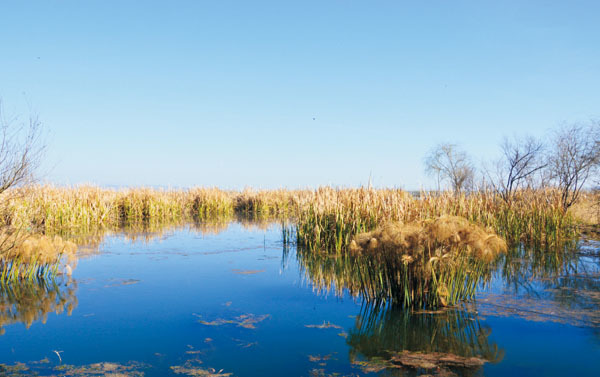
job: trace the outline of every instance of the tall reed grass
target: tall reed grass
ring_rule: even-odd
[[[311,191],[290,191],[286,190],[254,191],[249,189],[242,192],[226,191],[214,188],[195,188],[183,190],[168,190],[145,188],[115,190],[89,186],[66,187],[62,188],[51,186],[37,186],[10,192],[0,197],[0,226],[22,229],[45,234],[62,234],[85,233],[102,228],[115,229],[143,224],[155,227],[176,223],[219,219],[223,221],[232,220],[238,215],[258,219],[293,217],[300,207],[299,202]]]
[[[190,223],[224,223],[242,216],[249,219],[274,220],[293,225],[295,241],[301,246],[313,250],[341,253],[347,249],[355,235],[370,231],[383,224],[394,221],[408,223],[446,215],[463,217],[474,223],[491,228],[512,244],[523,242],[541,247],[552,247],[575,235],[573,217],[561,210],[559,194],[551,190],[518,192],[510,203],[506,203],[494,193],[485,191],[456,195],[448,193],[422,193],[417,197],[401,190],[391,189],[339,189],[324,187],[314,190],[270,190],[256,191],[248,189],[240,192],[222,190],[214,188],[195,188],[183,190],[167,190],[144,188],[115,190],[91,186],[57,187],[46,185],[9,190],[0,196],[0,228],[6,233],[18,232],[49,236],[59,235],[66,239],[77,239],[89,234],[100,233],[106,230],[116,231],[125,228],[156,229],[173,224]],[[13,276],[25,276],[23,272],[10,273],[24,268],[17,255],[0,246],[3,274]],[[54,263],[33,262],[34,274],[45,274]]]
[[[14,282],[18,282],[27,281],[32,282],[45,280],[55,275],[59,267],[64,264],[70,266],[67,268],[72,269],[76,261],[75,259],[76,245],[72,242],[63,240],[60,236],[51,237],[43,235],[32,235],[22,234],[16,233],[6,233],[0,234],[0,247],[2,251],[0,255],[0,285],[5,285]]]
[[[313,193],[306,206],[298,212],[297,233],[299,244],[312,249],[324,249],[336,252],[341,252],[347,249],[353,237],[359,233],[373,230],[377,226],[390,222],[408,223],[443,216],[459,216],[487,228],[491,228],[511,244],[523,243],[537,247],[555,247],[576,236],[574,217],[562,210],[559,193],[553,190],[519,191],[510,203],[503,201],[496,193],[489,191],[481,191],[458,195],[450,193],[422,193],[418,198],[399,190],[379,190],[357,189],[338,190],[330,188],[321,188]]]
[[[353,296],[359,296],[370,302],[382,304],[391,304],[408,308],[432,308],[455,305],[460,301],[472,298],[479,283],[491,277],[490,262],[495,260],[497,255],[506,251],[506,245],[503,240],[460,218],[452,217],[443,217],[438,219],[409,224],[389,224],[372,232],[359,234],[351,243],[350,252],[337,254],[311,251],[300,247],[297,252],[300,264],[311,283],[318,291],[334,291],[341,296],[346,289]]]

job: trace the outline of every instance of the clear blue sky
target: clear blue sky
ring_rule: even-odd
[[[600,118],[600,1],[322,1],[43,1],[1,1],[0,6],[0,93],[6,112],[27,115],[29,105],[38,114],[49,132],[44,179],[60,184],[93,183],[104,185],[148,185],[244,187],[312,187],[323,184],[350,186],[366,184],[371,171],[375,185],[414,189],[433,184],[422,172],[422,157],[431,146],[446,141],[461,144],[478,161],[495,155],[503,135],[530,133],[539,136],[560,123]]]

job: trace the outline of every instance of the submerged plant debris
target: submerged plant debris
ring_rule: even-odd
[[[308,357],[309,361],[314,362],[322,362],[330,360],[332,358],[333,354],[328,354],[326,355],[308,355]]]
[[[139,377],[144,376],[143,370],[149,368],[149,365],[137,362],[130,362],[126,364],[120,364],[109,362],[102,362],[83,366],[61,365],[54,368],[57,371],[59,371],[66,376],[73,376],[90,377],[101,376],[124,377]]]
[[[343,374],[336,372],[329,372],[327,371],[323,368],[314,368],[308,371],[310,372],[308,373],[309,377],[359,377],[358,375],[351,373],[353,374]]]
[[[239,327],[242,327],[248,329],[256,329],[256,324],[270,318],[270,314],[260,315],[256,315],[249,313],[247,314],[243,314],[233,318],[234,319],[228,319],[220,318],[210,321],[198,320],[198,322],[204,325],[211,326],[218,326],[230,324],[234,324]],[[199,317],[199,315],[195,315]]]
[[[234,269],[231,271],[237,274],[244,275],[256,274],[261,273],[266,271],[264,269],[260,270],[244,270]]]
[[[222,369],[217,371],[213,368],[206,368],[199,366],[204,363],[199,359],[190,359],[181,365],[171,366],[170,368],[173,373],[178,374],[189,376],[216,377],[227,377],[232,375],[232,373],[224,373]]]
[[[102,376],[109,377],[140,377],[144,376],[144,370],[151,368],[148,364],[133,361],[122,364],[111,362],[102,362],[79,366],[64,364],[52,367],[46,364],[45,359],[28,363],[17,363],[13,365],[0,364],[0,376],[13,377],[27,377],[31,376],[62,377],[66,376],[75,377],[98,377]]]
[[[542,322],[552,322],[576,326],[593,327],[600,328],[600,310],[588,307],[576,305],[561,305],[554,301],[549,299],[524,297],[515,296],[514,294],[504,294],[482,293],[478,299],[476,305],[469,305],[470,310],[476,311],[481,316],[513,317],[517,317],[531,321]],[[568,288],[556,288],[551,290],[564,294],[564,291],[570,291],[571,299],[575,300],[578,296],[595,302],[596,308],[600,308],[600,292],[585,290],[576,290]]]
[[[353,364],[359,367],[364,373],[379,372],[388,369],[424,370],[437,376],[455,376],[452,370],[461,369],[479,369],[488,361],[478,357],[463,357],[450,353],[432,352],[434,353],[414,352],[404,350],[400,352],[390,353],[387,358],[373,358],[367,361],[363,360],[354,360]]]
[[[233,338],[231,339],[235,342],[238,347],[244,348],[248,348],[259,345],[257,341],[253,342],[250,342],[245,340]]]
[[[111,279],[111,283],[104,286],[105,287],[113,287],[130,285],[137,284],[141,281],[137,279]]]
[[[305,325],[305,327],[310,328],[324,329],[333,328],[338,329],[342,329],[342,327],[331,323],[328,321],[324,321],[323,323],[318,325],[314,324]]]

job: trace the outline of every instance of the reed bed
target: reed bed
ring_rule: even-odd
[[[212,224],[218,227],[241,216],[248,219],[267,221],[277,220],[284,224],[286,229],[293,223],[293,232],[285,233],[286,240],[292,233],[299,246],[314,250],[340,253],[347,251],[354,236],[390,222],[410,223],[443,216],[461,216],[472,222],[492,229],[511,244],[525,243],[543,247],[553,247],[576,234],[573,216],[562,211],[558,194],[552,190],[538,191],[519,191],[508,204],[493,192],[483,191],[457,195],[449,193],[422,193],[417,197],[398,189],[339,189],[324,187],[314,190],[246,190],[239,192],[208,188],[195,188],[183,190],[167,190],[146,188],[128,189],[106,189],[93,186],[57,187],[47,185],[8,190],[0,195],[0,228],[6,233],[18,232],[30,235],[60,236],[64,239],[79,240],[90,234],[101,234],[107,230],[136,229],[157,230],[173,224],[191,223]],[[20,271],[27,268],[17,255],[0,246],[3,274],[13,276],[30,276]],[[57,264],[42,259],[43,247],[32,253],[38,255],[39,261],[32,261],[33,275],[45,274]]]
[[[450,193],[422,193],[417,197],[398,189],[339,189],[324,187],[314,190],[262,190],[226,191],[214,188],[195,188],[184,190],[168,190],[144,188],[115,190],[89,186],[63,187],[37,186],[32,188],[12,190],[0,196],[0,226],[23,229],[44,234],[61,234],[84,233],[101,228],[117,229],[125,225],[150,224],[157,226],[190,220],[229,219],[240,213],[250,218],[267,219],[291,219],[297,223],[299,242],[315,248],[325,248],[340,251],[348,246],[354,235],[371,230],[384,223],[395,221],[406,223],[447,215],[463,217],[474,223],[492,228],[511,243],[522,242],[544,245],[553,245],[574,235],[574,217],[562,211],[558,193],[552,190],[519,191],[508,204],[492,191],[482,191],[457,195]]]
[[[524,245],[538,249],[560,250],[562,245],[576,235],[575,222],[570,214],[563,211],[557,192],[550,190],[517,192],[510,202],[503,201],[495,192],[482,191],[465,194],[437,193],[422,193],[416,197],[399,190],[373,190],[363,189],[341,190],[323,188],[314,192],[306,207],[299,211],[296,229],[298,247],[310,253],[336,255],[332,260],[313,263],[307,268],[308,274],[322,288],[348,289],[353,295],[360,295],[368,300],[390,302],[404,307],[431,308],[455,304],[462,300],[471,298],[480,282],[487,280],[496,255],[506,250],[507,246]],[[494,243],[493,247],[475,247],[488,242]],[[439,219],[454,219],[454,225]],[[359,255],[351,255],[354,250],[364,251]],[[455,237],[461,241],[453,243],[449,237]],[[397,242],[388,242],[395,237],[402,238]],[[448,233],[443,238],[435,232]],[[326,269],[332,269],[334,273],[328,273]]]
[[[512,245],[522,243],[533,246],[550,248],[559,246],[566,240],[572,239],[576,235],[575,222],[570,213],[565,213],[560,205],[559,194],[552,190],[525,190],[518,192],[510,202],[505,202],[496,193],[489,191],[481,191],[464,194],[440,193],[422,193],[418,198],[399,190],[379,190],[357,189],[338,190],[330,188],[321,188],[313,193],[313,197],[308,202],[298,213],[297,234],[299,245],[312,249],[339,252],[347,250],[353,237],[357,234],[370,231],[383,224],[393,222],[409,223],[444,216],[457,216],[462,217],[473,223],[492,229]]]
[[[115,190],[89,186],[83,186],[68,188],[59,188],[51,186],[40,186],[26,189],[21,192],[8,192],[5,198],[0,198],[4,204],[1,210],[2,225],[48,234],[60,234],[85,233],[102,228],[117,228],[134,224],[150,224],[154,226],[189,220],[211,217],[227,217],[233,214],[234,197],[232,193],[212,188],[184,190],[160,190],[147,188]]]
[[[211,220],[218,219],[222,221],[233,220],[239,215],[254,219],[273,219],[287,217],[293,217],[301,206],[300,203],[312,192],[307,190],[290,191],[286,190],[255,191],[248,189],[241,192],[226,191],[214,188],[195,188],[183,190],[167,190],[146,188],[126,189],[107,189],[91,186],[81,186],[60,188],[52,186],[37,186],[24,189],[12,190],[0,198],[0,226],[24,229],[45,234],[62,234],[85,233],[102,228],[117,229],[128,226],[142,224],[154,226],[169,225],[174,223]]]

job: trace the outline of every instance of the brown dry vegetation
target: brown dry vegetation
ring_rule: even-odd
[[[296,240],[300,246],[308,249],[339,253],[348,250],[353,237],[360,233],[371,231],[384,224],[400,223],[407,224],[423,222],[433,218],[458,216],[495,232],[510,244],[521,242],[544,248],[556,247],[576,234],[574,211],[565,213],[560,204],[560,193],[553,190],[523,190],[515,192],[511,201],[507,202],[491,191],[479,191],[459,194],[445,193],[422,193],[417,197],[399,189],[341,189],[322,187],[315,190],[300,190],[226,191],[214,188],[195,188],[184,190],[168,190],[144,188],[115,190],[89,186],[66,187],[36,186],[9,190],[0,195],[0,226],[6,234],[39,234],[49,236],[57,235],[78,240],[85,239],[86,235],[126,229],[141,229],[143,234],[159,232],[161,228],[174,224],[195,223],[204,226],[220,228],[229,221],[241,217],[253,219],[290,221],[293,231],[284,233],[285,241]],[[12,255],[6,247],[0,250],[3,261],[14,260],[23,250],[23,261],[28,260],[48,271],[46,264],[49,260],[41,254],[44,248],[30,246],[15,248]],[[484,249],[474,246],[478,242],[470,241],[470,248],[482,253]],[[488,243],[497,239],[489,238]]]
[[[405,306],[430,307],[453,305],[459,301],[472,297],[479,282],[488,272],[486,265],[494,261],[499,254],[507,251],[507,244],[490,229],[486,230],[460,217],[452,216],[442,217],[404,224],[398,222],[385,224],[373,231],[357,235],[351,242],[349,250],[363,259],[368,259],[372,271],[377,271],[375,278],[361,273],[361,280],[371,294],[383,295],[380,299],[385,301],[390,300]]]
[[[449,253],[454,253],[465,251],[468,255],[488,262],[494,260],[498,254],[506,252],[507,248],[506,242],[495,234],[491,229],[486,230],[458,216],[444,216],[434,219],[429,219],[407,224],[397,222],[385,224],[373,231],[357,235],[350,245],[350,251],[357,252],[380,254],[390,252],[398,254],[406,264],[411,264],[423,259],[424,256],[428,262],[432,258],[443,258]]]
[[[511,203],[506,203],[493,191],[480,191],[458,195],[447,193],[423,193],[417,197],[398,189],[339,189],[324,187],[313,190],[245,190],[241,192],[227,191],[211,188],[196,188],[184,190],[166,190],[145,188],[116,190],[89,186],[65,187],[37,186],[29,189],[19,189],[18,196],[12,191],[0,198],[0,225],[45,234],[61,233],[65,234],[84,233],[101,228],[117,229],[125,225],[145,224],[157,226],[193,220],[216,219],[230,220],[236,214],[245,214],[253,218],[294,218],[298,223],[301,238],[319,243],[340,242],[347,246],[352,236],[391,221],[412,222],[446,215],[463,217],[485,227],[491,227],[498,233],[511,241],[536,241],[540,243],[551,243],[563,236],[567,236],[573,221],[572,213],[562,213],[559,193],[552,190],[523,190],[516,192]]]
[[[2,251],[0,254],[0,283],[4,283],[16,280],[35,280],[55,274],[61,262],[68,263],[69,275],[71,270],[76,262],[75,255],[77,248],[73,242],[63,240],[60,236],[54,236],[52,237],[43,235],[14,232],[9,232],[0,234],[0,247]]]
[[[123,226],[145,224],[155,226],[195,220],[214,219],[232,219],[235,213],[245,213],[257,218],[262,218],[289,215],[296,209],[301,196],[310,191],[289,191],[285,190],[232,192],[213,188],[195,188],[183,190],[168,190],[145,188],[115,190],[89,186],[81,186],[60,188],[52,186],[38,186],[31,188],[14,190],[0,198],[0,225],[49,234],[56,233],[83,233],[102,228],[117,229]],[[13,194],[18,190],[18,195]]]
[[[584,225],[597,227],[600,223],[600,195],[597,193],[586,192],[581,194],[578,201],[574,205],[569,208],[569,214],[578,222]]]
[[[552,190],[524,190],[516,192],[513,199],[508,203],[503,200],[494,191],[481,191],[457,195],[450,193],[421,193],[418,199],[400,190],[377,190],[357,189],[339,190],[328,188],[322,188],[314,191],[308,202],[298,213],[297,235],[299,244],[312,249],[325,249],[337,252],[341,252],[347,249],[353,237],[360,233],[370,231],[383,224],[394,222],[409,223],[444,216],[460,216],[473,223],[492,229],[510,244],[523,243],[538,247],[558,247],[564,241],[576,235],[573,216],[563,211],[560,201],[560,193]]]

